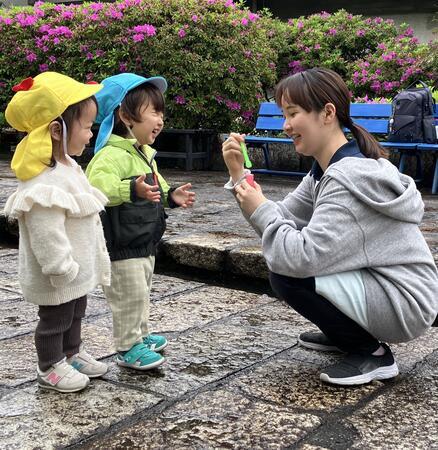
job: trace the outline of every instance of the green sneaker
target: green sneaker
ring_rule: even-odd
[[[153,351],[158,352],[162,350],[168,345],[168,341],[167,340],[164,336],[156,335],[151,335],[150,333],[150,335],[143,337],[143,342],[149,349]]]
[[[145,345],[142,343],[138,343],[133,345],[129,351],[125,352],[119,352],[116,356],[116,363],[120,366],[126,367],[138,370],[146,370],[151,369],[157,367],[162,364],[166,360],[161,355],[151,350]]]

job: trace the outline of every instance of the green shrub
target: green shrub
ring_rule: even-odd
[[[438,67],[426,62],[425,58],[429,51],[428,44],[420,44],[413,35],[413,31],[406,23],[397,28],[391,19],[385,20],[379,17],[365,18],[360,15],[352,15],[343,9],[333,14],[324,12],[306,17],[290,20],[288,24],[286,44],[281,51],[279,58],[279,76],[288,73],[296,73],[306,68],[318,66],[330,68],[339,73],[346,81],[356,100],[380,97],[390,98],[399,90],[416,80],[421,79],[429,83],[437,79]],[[435,63],[437,57],[435,52]]]
[[[222,0],[124,0],[114,3],[88,3],[70,6],[37,3],[34,8],[14,8],[1,25],[0,60],[0,82],[4,83],[0,101],[3,107],[10,97],[10,87],[24,77],[33,76],[44,70],[59,71],[79,80],[99,80],[122,71],[129,71],[144,75],[162,75],[168,79],[169,85],[167,96],[167,126],[181,128],[212,128],[228,131],[239,120],[244,128],[246,122],[251,123],[251,117],[263,95],[263,86],[275,84],[276,73],[272,68],[278,54],[270,47],[266,29],[259,24],[260,17],[238,3]]]
[[[243,4],[243,0],[122,0],[113,3],[88,3],[70,6],[38,2],[32,7],[0,10],[0,111],[4,109],[12,94],[11,87],[23,79],[46,70],[52,70],[67,74],[80,81],[99,80],[126,70],[146,76],[161,75],[168,79],[166,126],[178,128],[212,128],[219,131],[239,130],[246,131],[252,128],[259,104],[280,78],[308,67],[321,66],[334,69],[344,77],[355,99],[388,98],[418,77],[432,85],[438,78],[436,42],[429,45],[418,43],[407,26],[398,28],[389,20],[351,15],[342,10],[334,14],[322,13],[283,22],[274,18],[266,9],[254,15]]]

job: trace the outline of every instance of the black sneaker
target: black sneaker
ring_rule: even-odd
[[[323,370],[320,375],[320,379],[325,382],[337,385],[359,385],[368,383],[374,380],[381,380],[393,378],[398,375],[399,371],[391,351],[387,344],[381,344],[386,350],[385,355],[379,356],[356,354],[349,354],[341,361]]]
[[[300,334],[298,338],[298,343],[303,347],[315,350],[322,351],[339,352],[343,352],[339,348],[332,343],[322,332],[305,332]]]

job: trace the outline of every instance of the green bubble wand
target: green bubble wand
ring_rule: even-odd
[[[249,169],[252,168],[252,164],[250,160],[248,155],[247,148],[244,142],[242,142],[241,141],[240,146],[244,159],[244,163],[245,167]]]

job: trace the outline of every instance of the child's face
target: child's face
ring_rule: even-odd
[[[282,99],[282,109],[285,117],[285,121],[283,125],[283,129],[287,135],[293,139],[296,151],[302,155],[311,156],[315,156],[323,150],[326,137],[326,131],[324,127],[323,114],[312,111],[308,112],[298,105],[288,102]]]
[[[90,101],[85,106],[78,120],[75,120],[71,126],[68,135],[69,136],[67,145],[68,149],[68,154],[71,156],[80,156],[93,135],[91,128],[95,120],[97,113],[97,108],[94,102]]]
[[[164,124],[164,120],[163,113],[156,110],[154,105],[150,102],[147,106],[143,106],[141,110],[140,109],[141,121],[139,122],[133,122],[131,130],[135,136],[138,141],[140,145],[149,145],[153,143],[158,135],[162,131]]]

